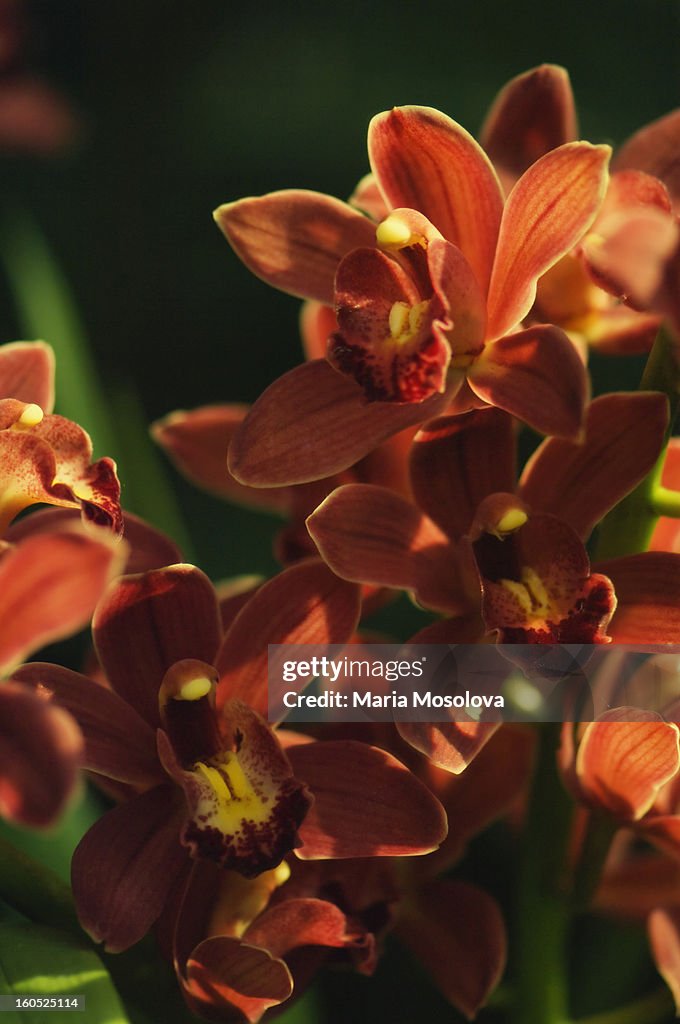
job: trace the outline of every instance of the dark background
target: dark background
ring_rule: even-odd
[[[513,75],[544,61],[568,66],[579,106],[582,135],[592,141],[620,142],[643,124],[672,108],[678,100],[679,22],[677,5],[667,0],[600,0],[588,10],[570,3],[485,0],[415,4],[262,4],[248,7],[218,0],[114,0],[33,0],[27,3],[26,67],[51,81],[73,104],[82,124],[78,143],[58,160],[5,155],[0,168],[0,208],[27,210],[46,239],[72,291],[120,431],[115,448],[129,505],[144,513],[152,508],[143,495],[144,463],[134,466],[143,442],[123,437],[132,417],[120,412],[137,395],[143,424],[176,409],[220,401],[253,400],[270,381],[299,360],[298,302],[268,288],[242,267],[211,220],[211,211],[223,201],[285,187],[306,187],[346,197],[368,168],[364,136],[371,115],[394,104],[421,103],[441,108],[475,133],[496,91]],[[269,519],[198,495],[167,468],[192,539],[191,554],[214,575],[272,570]],[[0,320],[3,341],[22,335],[27,329],[5,284]],[[609,361],[603,387],[612,388],[627,371]],[[47,313],[37,326],[48,341],[60,330]],[[57,388],[67,391],[63,370]]]

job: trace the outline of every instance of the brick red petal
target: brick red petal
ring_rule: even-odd
[[[215,220],[240,258],[253,273],[275,287],[302,298],[319,300],[327,305],[333,305],[334,279],[338,263],[349,252],[358,247],[375,245],[375,224],[345,202],[326,195],[307,190],[283,190],[259,197],[247,198],[221,206],[214,212]]]
[[[293,984],[289,970],[283,961],[270,955],[268,951],[235,938],[217,936],[203,941],[193,951],[180,978],[184,996],[190,1008],[203,1019],[220,1024],[227,1022],[256,1024],[266,1010],[286,1000],[292,994]]]
[[[269,690],[268,681],[268,646],[274,644],[344,644],[351,638],[357,626],[360,609],[360,592],[358,587],[338,578],[318,559],[305,561],[285,570],[258,589],[232,622],[216,659],[216,666],[220,675],[217,698],[219,707],[229,698],[239,698],[263,715],[267,715]]]
[[[680,643],[680,554],[660,552],[645,552],[597,564],[597,570],[606,574],[613,582],[618,602],[617,609],[607,631],[615,642],[628,644],[645,643]]]
[[[577,138],[577,118],[568,72],[558,65],[544,64],[514,77],[499,92],[487,116],[480,134],[480,142],[494,164],[511,186],[531,164],[551,150]]]
[[[578,435],[582,427],[589,387],[586,371],[575,346],[561,329],[552,325],[536,325],[488,344],[468,372],[468,381],[475,394],[484,401],[510,413],[544,434],[572,438]]]
[[[308,519],[308,529],[325,561],[338,575],[350,580],[412,591],[418,601],[426,607],[451,612],[467,609],[467,596],[462,590],[457,549],[439,527],[407,500],[387,489],[369,484],[349,484],[335,490]]]
[[[3,345],[0,349],[0,398],[14,398],[26,403],[39,405],[45,413],[51,413],[54,403],[54,383],[55,361],[52,348],[43,342],[17,342]]]
[[[323,478],[345,469],[373,450],[382,442],[405,428],[437,415],[447,405],[448,397],[437,395],[420,403],[397,404],[389,403],[366,404],[361,390],[354,381],[332,369],[325,360],[317,360],[291,370],[271,385],[258,400],[233,439],[229,453],[229,466],[236,479],[245,484],[261,487],[300,483]]]
[[[598,721],[588,725],[579,745],[576,762],[576,771],[581,791],[590,804],[626,821],[637,821],[649,810],[662,786],[680,770],[679,730],[675,724],[664,721],[653,712],[636,712],[637,721],[626,720],[632,709],[623,708],[606,714]]]
[[[106,533],[96,539],[81,532],[79,528],[26,538],[0,556],[0,667],[6,670],[40,647],[74,633],[85,626],[109,580],[119,569],[125,556],[125,549]]]
[[[83,750],[82,736],[74,720],[67,714],[40,697],[27,687],[10,682],[0,685],[0,815],[22,825],[35,828],[51,825],[57,819],[76,786]]]
[[[296,948],[312,945],[333,948],[341,948],[363,944],[364,937],[363,930],[351,926],[343,912],[335,905],[322,899],[310,898],[285,899],[261,913],[244,933],[244,940],[251,944],[265,948],[274,956],[283,957]]]
[[[595,524],[651,471],[661,451],[668,419],[667,399],[661,393],[611,393],[596,399],[588,407],[584,437],[580,443],[551,437],[538,448],[526,465],[521,478],[519,494],[534,511],[552,513],[567,522],[585,540]]]
[[[113,583],[96,609],[93,621],[93,636],[98,655],[112,688],[154,728],[159,724],[158,692],[165,673],[177,661],[190,658],[212,664],[221,639],[221,626],[217,597],[210,581],[199,569],[189,565],[177,565],[122,578]]]
[[[658,969],[672,993],[677,1013],[680,1014],[680,909],[669,910],[657,907],[651,914],[648,923],[648,929],[652,953]]]
[[[21,667],[13,674],[13,679],[33,689],[46,698],[51,698],[53,704],[69,712],[78,724],[85,740],[83,767],[111,779],[147,787],[164,780],[165,776],[156,756],[156,738],[153,731],[130,706],[111,690],[80,674],[56,665],[41,663],[32,663]]]
[[[507,952],[506,932],[500,910],[491,896],[475,886],[459,881],[435,881],[422,888],[415,899],[406,904],[398,922],[397,933],[421,962],[445,997],[470,1021],[475,1017],[499,982],[505,967]]]
[[[455,416],[442,416],[425,424],[415,436],[410,455],[410,471],[412,487],[418,506],[450,537],[457,538],[468,532],[480,501],[493,492],[513,492],[515,481],[515,439],[511,418],[501,410],[486,409]]]
[[[425,215],[448,241],[459,247],[472,268],[483,292],[488,286],[502,211],[502,193],[494,169],[481,147],[461,126],[437,110],[427,107],[405,106],[377,115],[370,123],[368,144],[371,164],[380,188],[389,205],[414,209]]]
[[[301,859],[316,859],[414,855],[427,853],[437,848],[446,835],[446,817],[440,804],[430,792],[403,764],[386,752],[364,743],[349,741],[322,741],[290,747],[288,753],[295,776],[308,784],[314,796],[314,803],[299,831],[303,844],[296,852]]]
[[[123,951],[143,937],[159,916],[176,880],[186,865],[187,854],[178,841],[182,817],[181,793],[171,784],[162,784],[110,810],[89,829],[74,852],[72,863],[72,886],[81,925],[96,942],[103,942],[110,953]]]
[[[635,169],[647,172],[665,183],[677,203],[680,199],[680,110],[675,110],[639,130],[616,152],[613,163],[614,170]]]
[[[274,511],[285,511],[291,502],[287,489],[247,488],[235,480],[227,468],[227,452],[234,433],[243,421],[248,411],[246,405],[212,405],[198,408],[189,412],[179,411],[170,414],[152,425],[151,430],[153,436],[173,462],[179,471],[193,483],[210,493],[247,506]]]
[[[607,167],[610,151],[609,146],[593,146],[585,142],[570,142],[544,155],[524,173],[510,193],[504,209],[488,297],[487,337],[492,339],[503,336],[527,315],[535,298],[537,280],[581,239],[594,220],[605,194],[607,183]]]

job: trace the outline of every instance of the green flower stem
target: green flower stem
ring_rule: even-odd
[[[597,888],[610,847],[618,826],[612,818],[593,813],[589,817],[581,850],[578,866],[575,872],[572,897],[574,909],[586,910]]]
[[[0,835],[0,861],[2,868],[0,875],[0,898],[33,922],[66,930],[82,940],[85,936],[79,924],[69,887],[46,867],[16,848]]]
[[[566,853],[574,805],[559,779],[556,758],[561,726],[558,722],[537,726],[538,751],[532,792],[521,852],[515,944],[516,1024],[564,1024],[568,1019],[566,967],[566,948],[570,917],[570,904],[565,885]]]
[[[674,1018],[674,1005],[670,991],[665,987],[641,999],[615,1010],[580,1018],[575,1024],[666,1024]]]
[[[661,486],[658,486],[652,495],[652,503],[655,511],[658,516],[665,516],[675,518],[680,518],[680,492],[674,491]]]
[[[649,475],[615,508],[606,516],[600,525],[596,548],[596,561],[646,551],[659,515],[680,514],[658,509],[659,495],[663,506],[665,489],[660,488],[660,481],[665,455],[665,444],[664,451]],[[666,438],[667,444],[680,403],[680,366],[677,355],[677,342],[663,325],[655,340],[640,382],[640,390],[663,392],[669,400],[669,422]]]

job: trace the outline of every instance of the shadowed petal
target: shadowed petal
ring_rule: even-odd
[[[660,179],[666,184],[676,202],[680,199],[680,110],[675,110],[639,130],[617,151],[613,163],[614,168],[618,170],[631,168],[643,171]]]
[[[0,667],[7,669],[40,647],[76,632],[88,622],[94,608],[109,580],[120,568],[125,559],[126,547],[116,542],[109,534],[101,532],[101,539],[83,533],[78,526],[75,530],[63,529],[59,532],[28,537],[0,556]]]
[[[259,916],[244,934],[244,939],[254,945],[265,947],[272,955],[282,957],[295,948],[310,945],[338,948],[363,944],[364,936],[361,929],[352,928],[346,917],[338,907],[322,899],[308,898],[287,899],[271,907]]]
[[[233,621],[216,659],[220,680],[217,697],[219,707],[226,699],[239,697],[266,717],[268,707],[268,646],[274,644],[345,644],[355,632],[360,610],[360,592],[358,587],[338,578],[319,559],[306,561],[285,570],[259,588]]]
[[[198,569],[189,565],[176,565],[138,575],[123,577],[111,586],[97,608],[93,620],[93,636],[98,655],[112,688],[152,726],[159,725],[158,692],[165,673],[177,661],[191,658],[212,664],[221,639],[221,626],[216,594],[208,578]]]
[[[471,366],[468,376],[469,385],[479,398],[518,417],[540,432],[561,437],[575,437],[581,429],[588,392],[588,378],[580,357],[574,345],[560,328],[550,325],[538,325],[500,339],[488,345]]]
[[[646,552],[597,564],[596,568],[611,578],[617,595],[618,607],[608,629],[610,635],[616,643],[680,643],[680,555],[661,552]]]
[[[501,410],[487,409],[456,416],[444,416],[426,423],[415,436],[410,456],[410,470],[413,492],[419,507],[452,538],[460,537],[468,531],[480,501],[493,492],[513,492],[515,481],[515,441],[511,418]]]
[[[556,65],[545,64],[515,77],[502,88],[489,111],[480,135],[482,145],[497,169],[502,171],[510,186],[533,163],[549,151],[577,138],[577,122],[573,96],[567,70]]]
[[[54,403],[54,382],[55,362],[53,349],[42,341],[36,342],[17,342],[3,345],[0,349],[0,398],[14,398],[26,403],[39,405],[45,413],[51,413]]]
[[[592,224],[605,194],[607,183],[607,164],[611,149],[607,146],[593,146],[585,142],[572,142],[548,153],[531,166],[515,185],[505,205],[491,282],[489,287],[487,337],[491,339],[502,336],[526,316],[535,298],[537,279],[573,247]]]
[[[334,309],[319,302],[313,301],[304,302],[300,313],[300,328],[305,356],[308,361],[326,357],[329,336],[338,330],[338,325]]]
[[[300,829],[303,847],[295,852],[302,859],[345,858],[423,854],[434,850],[446,836],[446,817],[440,804],[407,768],[388,753],[363,743],[352,741],[321,741],[290,747],[288,753],[295,775],[309,784],[315,801]]]
[[[502,211],[502,194],[494,169],[481,147],[461,126],[437,110],[427,107],[405,106],[377,115],[370,123],[368,144],[371,164],[382,192],[391,206],[411,208],[423,213],[446,238],[460,248],[473,270],[481,288],[485,291],[489,281]]]
[[[662,516],[657,523],[649,546],[649,550],[680,552],[680,525],[677,519]],[[680,490],[680,438],[671,438],[666,449],[661,479],[662,486],[675,490]]]
[[[83,750],[82,736],[73,719],[66,713],[35,694],[29,688],[11,683],[0,685],[0,814],[10,820],[32,828],[48,826],[56,820],[76,787]]]
[[[218,936],[203,941],[193,951],[180,978],[185,997],[191,1009],[203,1019],[221,1024],[228,1022],[241,1024],[245,1021],[255,1024],[266,1010],[286,1000],[293,992],[293,982],[285,962],[271,956],[267,950],[242,942],[238,939]]]
[[[459,881],[439,881],[430,883],[419,891],[416,899],[405,904],[405,912],[400,915],[396,932],[419,959],[445,997],[470,1020],[474,1018],[500,980],[506,963],[506,934],[500,911],[493,898],[477,887]]]
[[[554,437],[544,441],[527,463],[522,475],[519,493],[534,511],[552,513],[568,523],[585,540],[595,524],[650,472],[660,453],[668,420],[668,406],[664,394],[651,393],[609,394],[595,399],[588,408],[584,438],[581,444]]]
[[[392,491],[369,484],[351,484],[336,489],[308,519],[308,528],[323,558],[336,573],[346,579],[410,590],[424,606],[444,611],[467,610],[468,600],[461,587],[459,562],[456,549],[436,525],[413,505]]]
[[[187,853],[178,841],[182,818],[181,795],[173,785],[160,785],[109,811],[89,829],[74,852],[72,864],[72,886],[81,924],[95,942],[103,942],[110,952],[121,952],[141,939],[159,916],[176,879],[186,864]]]
[[[227,452],[233,435],[247,414],[249,407],[242,405],[215,405],[198,408],[190,412],[179,411],[172,413],[152,425],[151,434],[172,460],[180,472],[193,483],[209,492],[247,506],[274,511],[285,511],[290,503],[290,496],[285,489],[248,488],[237,482],[227,470]]]
[[[166,779],[156,756],[156,739],[153,731],[130,706],[116,694],[83,675],[56,665],[41,663],[32,663],[21,667],[13,675],[13,679],[29,686],[53,700],[54,704],[71,713],[81,729],[85,740],[83,767],[115,780],[145,786],[155,784]]]
[[[375,177],[372,173],[368,173],[359,181],[355,190],[348,200],[352,206],[364,212],[376,222],[381,221],[387,217],[390,211],[383,198]]]
[[[360,389],[354,381],[337,372],[324,360],[318,360],[298,367],[282,376],[269,387],[258,400],[233,439],[229,452],[229,469],[241,483],[259,487],[301,483],[323,478],[345,469],[374,449],[383,441],[405,428],[437,415],[447,405],[448,397],[437,395],[420,403],[393,404],[389,403],[366,404]]]
[[[352,249],[375,244],[375,224],[343,201],[320,193],[302,190],[283,190],[260,197],[247,198],[221,206],[214,213],[215,220],[240,258],[253,273],[275,287],[302,298],[316,299],[328,305],[333,305],[334,279],[338,263]]]

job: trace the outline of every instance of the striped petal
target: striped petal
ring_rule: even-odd
[[[425,215],[446,239],[460,248],[474,272],[480,287],[485,292],[489,281],[502,211],[502,193],[494,169],[481,147],[461,126],[437,110],[427,107],[405,106],[377,115],[370,123],[368,145],[372,167],[383,195],[393,208],[404,207],[414,209]]]
[[[344,202],[323,194],[302,190],[284,190],[259,197],[247,198],[221,206],[214,213],[215,220],[240,258],[253,273],[276,288],[302,298],[315,299],[332,306],[335,274],[339,261],[354,248],[375,245],[375,226],[369,219]]]
[[[406,589],[413,592],[417,600],[426,607],[450,612],[467,610],[467,599],[461,588],[458,553],[445,534],[413,505],[387,489],[368,484],[349,484],[334,491],[308,519],[308,528],[323,558],[338,575],[353,581]]]
[[[618,602],[617,610],[610,624],[608,631],[614,642],[627,644],[662,643],[680,643],[680,555],[661,552],[647,552],[628,556],[597,564],[597,570],[606,574],[613,582]]]
[[[577,350],[566,334],[560,328],[550,325],[536,325],[487,345],[468,371],[468,382],[475,394],[484,401],[514,415],[542,433],[569,438],[577,436],[581,430],[589,388],[587,374]]]
[[[377,447],[383,441],[402,430],[437,415],[448,403],[447,395],[438,395],[419,403],[365,403],[361,390],[354,381],[332,369],[324,359],[296,367],[274,382],[256,402],[232,441],[228,463],[233,476],[242,483],[258,487],[302,483],[323,478],[344,470]]]
[[[588,408],[584,439],[579,443],[554,437],[544,441],[526,464],[521,480],[519,494],[535,512],[546,512],[559,516],[585,540],[597,522],[650,472],[661,451],[668,419],[667,399],[661,393],[612,393],[595,399]]]
[[[488,114],[480,135],[480,141],[496,168],[511,187],[530,165],[551,150],[577,138],[577,117],[568,72],[557,65],[545,64],[517,76],[507,83],[497,96]]]
[[[505,205],[488,297],[487,337],[492,339],[503,336],[527,315],[535,298],[537,280],[579,241],[593,222],[604,197],[607,185],[607,164],[610,153],[609,146],[594,146],[584,142],[573,142],[551,151],[531,166],[515,185]]]

